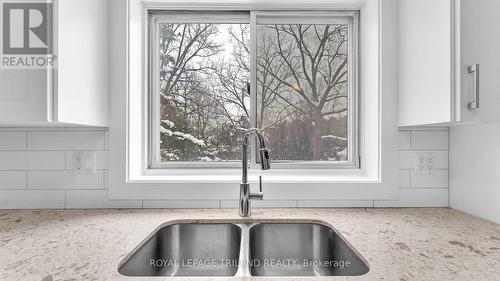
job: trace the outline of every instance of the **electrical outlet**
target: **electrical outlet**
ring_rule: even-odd
[[[95,151],[74,151],[73,154],[73,173],[78,174],[96,174],[96,155]]]
[[[416,153],[416,160],[414,170],[414,174],[417,175],[429,175],[434,174],[435,169],[434,164],[434,153]]]

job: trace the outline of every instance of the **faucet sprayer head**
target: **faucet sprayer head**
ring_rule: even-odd
[[[260,158],[261,169],[264,170],[269,170],[270,168],[270,160],[268,148],[264,147],[259,150]]]

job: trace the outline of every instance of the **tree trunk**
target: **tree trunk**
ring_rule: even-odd
[[[321,150],[321,127],[322,117],[321,112],[314,112],[312,117],[312,132],[311,141],[313,153],[313,160],[320,160],[321,158],[322,151]]]

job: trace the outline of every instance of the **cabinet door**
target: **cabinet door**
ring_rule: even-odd
[[[476,122],[491,121],[500,120],[500,15],[500,0],[460,0],[457,9],[459,29],[459,44],[457,50],[459,55],[457,66],[460,93],[457,103],[457,120],[467,122],[471,121]],[[475,72],[469,73],[467,66],[479,64],[479,72],[477,79],[479,83],[479,108],[475,109],[469,109],[468,104],[473,101],[475,86]]]
[[[50,117],[50,106],[48,96],[48,83],[49,79],[47,70],[21,69],[0,69],[0,124],[16,124],[28,122],[46,122]]]
[[[412,126],[428,124],[445,123],[452,121],[452,71],[452,34],[453,0],[399,0],[399,97],[399,126]]]

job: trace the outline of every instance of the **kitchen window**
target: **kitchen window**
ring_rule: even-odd
[[[228,200],[237,198],[238,184],[241,180],[239,153],[230,147],[219,150],[216,159],[212,154],[196,155],[180,159],[163,159],[160,153],[160,134],[174,135],[180,141],[202,143],[210,148],[214,144],[209,142],[211,134],[199,135],[195,132],[182,130],[178,121],[160,117],[160,36],[157,28],[162,24],[219,24],[238,30],[248,24],[248,73],[239,76],[250,80],[242,80],[237,89],[249,113],[241,113],[234,109],[230,113],[246,114],[249,126],[259,125],[258,120],[269,122],[287,104],[306,106],[298,90],[309,91],[306,77],[297,76],[301,84],[295,86],[297,79],[292,76],[275,75],[292,86],[278,88],[286,101],[276,95],[272,101],[270,112],[261,113],[258,103],[266,100],[267,96],[259,97],[259,80],[267,76],[259,75],[258,60],[265,42],[259,41],[258,37],[275,35],[277,26],[281,43],[289,35],[283,27],[303,28],[316,25],[318,31],[326,25],[347,25],[347,82],[340,83],[348,88],[345,111],[334,115],[345,114],[347,126],[345,137],[332,131],[320,133],[321,140],[346,137],[346,161],[338,157],[344,154],[338,147],[335,155],[330,150],[318,160],[314,158],[312,146],[296,155],[286,153],[288,147],[278,147],[273,143],[280,141],[291,146],[306,140],[289,138],[297,130],[288,130],[280,124],[269,127],[283,129],[277,138],[267,135],[272,157],[272,170],[249,169],[249,181],[254,184],[262,174],[267,200],[390,200],[398,197],[397,55],[397,1],[351,0],[311,2],[298,1],[201,1],[181,2],[172,0],[156,1],[131,0],[117,2],[117,12],[111,14],[110,39],[111,95],[113,105],[110,116],[109,149],[109,197],[115,199],[149,199],[190,200],[209,199]],[[281,48],[287,59],[296,54],[294,70],[300,71],[302,57],[289,49]],[[252,165],[258,166],[254,149],[250,156]],[[237,73],[232,70],[221,78],[234,77]],[[283,58],[279,52],[275,52],[275,64]],[[299,110],[288,118],[302,118]],[[287,74],[285,66],[276,74]],[[203,109],[225,109],[214,105]],[[220,98],[211,103],[221,103]],[[173,109],[185,109],[180,106]],[[316,11],[309,11],[313,6]],[[239,137],[239,130],[234,136]]]
[[[357,85],[358,37],[358,13],[337,11],[321,12],[244,12],[216,12],[152,11],[149,15],[149,88],[148,101],[149,133],[149,168],[196,168],[239,167],[241,159],[240,148],[245,128],[260,127],[267,139],[274,168],[359,168],[358,145],[358,89]],[[251,158],[252,164],[258,160],[252,144]]]

